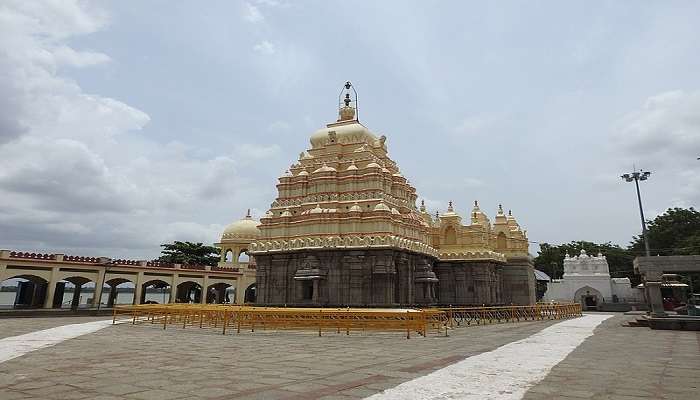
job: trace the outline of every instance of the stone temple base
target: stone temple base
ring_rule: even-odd
[[[503,285],[503,295],[502,299],[504,304],[525,305],[532,305],[536,303],[536,295],[535,290],[536,284],[534,270],[534,265],[529,257],[509,257],[506,264],[503,267],[502,273]]]
[[[503,296],[503,263],[480,261],[451,261],[449,262],[437,262],[434,268],[438,279],[438,290],[439,304],[447,306],[465,306],[499,305],[504,303]]]
[[[436,287],[437,280],[432,270],[433,258],[427,255],[414,253],[397,249],[360,249],[356,250],[334,249],[332,250],[302,250],[290,252],[269,254],[255,254],[256,267],[256,300],[258,305],[277,306],[342,306],[381,307],[422,306],[437,305]]]
[[[482,261],[459,261],[441,262],[427,255],[414,253],[398,249],[364,249],[352,250],[336,249],[320,250],[302,250],[270,254],[255,254],[256,264],[257,304],[269,306],[366,307],[456,306],[502,305],[506,304],[529,305],[535,303],[535,286],[533,266],[528,259],[509,260],[505,263]]]

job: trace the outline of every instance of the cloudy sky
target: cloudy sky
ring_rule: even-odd
[[[361,121],[376,133],[387,135],[390,153],[434,212],[453,200],[458,211],[467,214],[476,199],[492,218],[499,203],[511,208],[533,242],[608,241],[625,245],[640,228],[633,185],[623,183],[618,176],[636,165],[654,172],[641,189],[650,218],[671,206],[698,206],[700,195],[700,45],[700,3],[694,1],[648,2],[486,2],[208,1],[1,1],[0,6],[0,248],[149,259],[159,254],[158,244],[174,240],[216,241],[223,227],[252,208],[259,217],[275,197],[275,181],[306,147],[311,132],[336,118],[337,94],[343,82],[350,79],[358,89]]]

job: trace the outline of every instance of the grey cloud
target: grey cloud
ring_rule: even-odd
[[[651,97],[646,101],[642,108],[627,115],[618,123],[616,134],[617,145],[621,148],[626,149],[630,156],[651,161],[657,164],[674,164],[678,163],[689,164],[693,163],[700,152],[700,92],[686,93],[682,91],[672,91],[658,94]]]

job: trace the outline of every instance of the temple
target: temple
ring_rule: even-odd
[[[386,137],[376,135],[359,122],[357,115],[357,94],[348,81],[339,95],[339,119],[312,133],[309,150],[302,151],[277,184],[278,196],[253,230],[251,222],[240,221],[229,226],[221,239],[222,263],[230,249],[237,256],[244,252],[251,255],[250,263],[256,267],[256,303],[262,305],[327,306],[397,306],[531,304],[535,302],[534,276],[526,233],[509,211],[507,215],[499,204],[495,220],[491,221],[475,201],[470,217],[464,222],[451,203],[446,212],[431,217],[423,203],[417,208],[417,191],[402,174],[397,164],[389,157]]]

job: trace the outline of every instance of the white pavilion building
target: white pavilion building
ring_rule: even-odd
[[[564,260],[564,273],[562,279],[553,280],[547,284],[547,290],[544,296],[545,301],[571,301],[580,302],[585,310],[601,309],[604,303],[638,303],[643,301],[643,290],[632,287],[629,278],[611,278],[606,257],[600,253],[596,256],[590,256],[582,248],[580,255],[571,257],[568,253]]]

